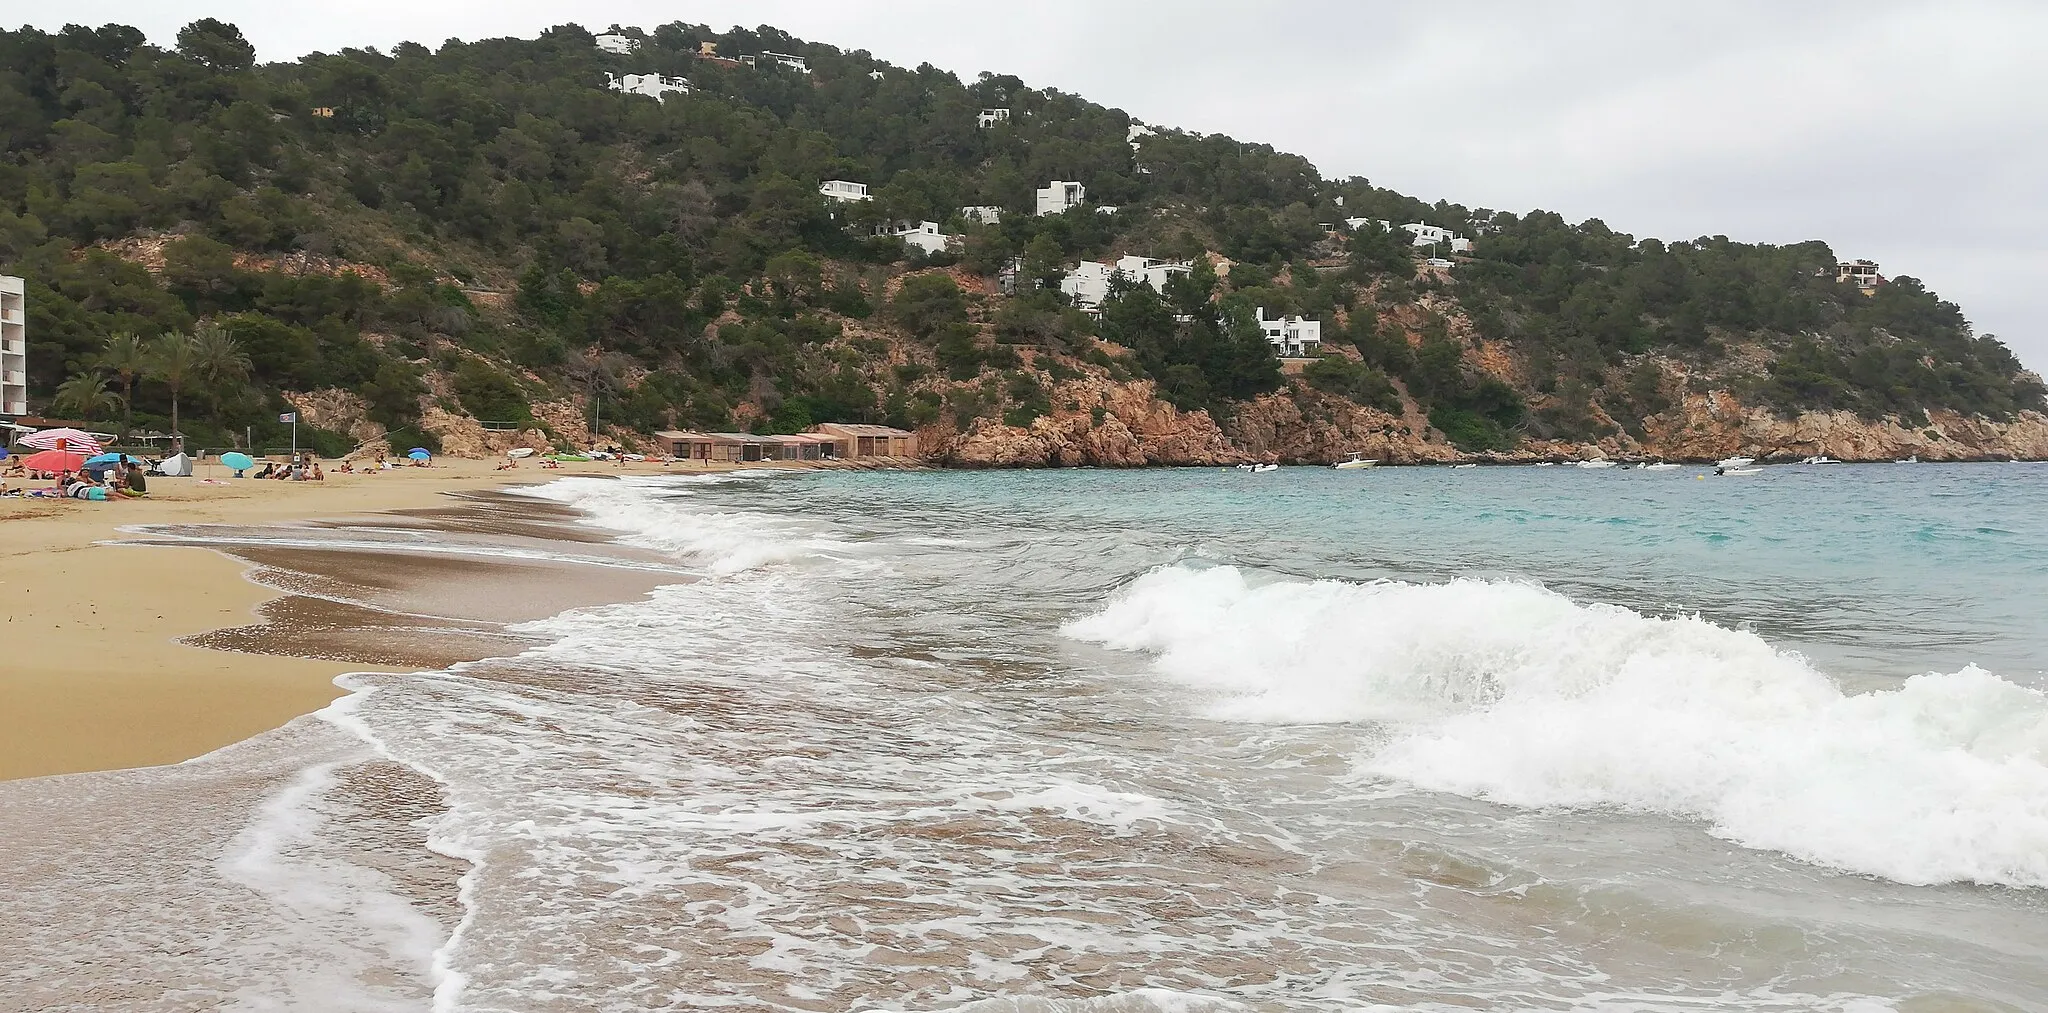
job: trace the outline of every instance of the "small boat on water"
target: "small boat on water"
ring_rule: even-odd
[[[1535,463],[1534,467],[1555,467],[1557,462],[1545,461]]]
[[[1653,463],[1648,463],[1641,466],[1644,470],[1675,470],[1682,466],[1678,464],[1663,462],[1657,462]]]
[[[1909,458],[1895,460],[1894,463],[1901,464],[1915,464],[1920,463],[1916,454],[1908,457]]]
[[[1332,465],[1334,469],[1345,470],[1371,468],[1379,463],[1377,459],[1363,459],[1361,454],[1352,454],[1348,460],[1337,462]]]
[[[1583,469],[1604,469],[1616,467],[1615,462],[1604,459],[1594,459],[1576,462],[1576,466]]]
[[[1764,469],[1757,467],[1746,467],[1748,468],[1717,469],[1716,475],[1731,476],[1742,476],[1753,475],[1761,473]]]
[[[1263,473],[1277,471],[1280,466],[1276,463],[1264,463],[1255,465],[1251,470],[1255,473]]]
[[[1450,466],[1453,470],[1474,468],[1479,467],[1474,463],[1465,463],[1463,464],[1457,464]]]
[[[1800,463],[1806,465],[1839,465],[1843,463],[1841,460],[1831,458],[1824,454],[1805,457]]]
[[[1744,468],[1755,463],[1755,459],[1751,457],[1739,456],[1734,456],[1722,459],[1716,463],[1716,468],[1729,469]]]

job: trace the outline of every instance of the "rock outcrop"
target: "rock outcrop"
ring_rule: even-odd
[[[1206,411],[1185,412],[1158,398],[1151,381],[1118,383],[1101,376],[1092,375],[1055,384],[1050,394],[1055,410],[1034,420],[1029,427],[1009,426],[989,417],[976,418],[965,433],[930,428],[921,433],[928,459],[955,467],[1033,467],[1062,466],[1135,467],[1151,465],[1211,466],[1237,463],[1251,458],[1232,445]]]

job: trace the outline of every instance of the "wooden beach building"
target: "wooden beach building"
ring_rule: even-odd
[[[827,423],[814,426],[804,434],[764,435],[741,433],[708,433],[689,431],[661,431],[654,435],[665,444],[668,455],[686,461],[714,463],[739,463],[793,461],[851,460],[866,458],[916,458],[918,450],[916,434],[886,426],[849,423]]]

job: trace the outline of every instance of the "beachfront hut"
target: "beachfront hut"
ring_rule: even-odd
[[[826,438],[835,444],[832,456],[845,459],[880,457],[897,458],[915,458],[919,456],[918,439],[915,433],[880,425],[849,423],[824,423],[810,427],[807,434]]]

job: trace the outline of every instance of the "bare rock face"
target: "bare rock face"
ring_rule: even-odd
[[[1354,454],[1392,464],[1432,463],[1461,460],[1467,457],[1439,438],[1432,438],[1421,419],[1396,416],[1340,398],[1328,396],[1306,387],[1266,395],[1240,407],[1231,429],[1239,445],[1258,461],[1325,464],[1343,460]]]
[[[355,393],[336,388],[300,393],[286,392],[283,396],[298,414],[303,423],[334,432],[342,433],[359,445],[374,445],[385,438],[385,427],[368,418],[368,403]]]
[[[993,418],[977,418],[965,434],[932,428],[921,433],[928,457],[941,463],[961,467],[1136,467],[1150,465],[1186,465],[1209,466],[1235,463],[1249,459],[1231,445],[1206,411],[1185,412],[1158,398],[1150,381],[1118,383],[1092,375],[1052,385],[1051,398],[1056,410],[1034,420],[1029,427],[1008,426]]]
[[[1676,409],[1649,421],[1644,453],[1676,459],[1711,460],[1735,454],[1766,459],[1785,459],[1824,455],[1847,461],[1884,461],[1916,456],[1923,461],[2048,458],[2048,415],[2025,411],[2009,423],[1939,411],[1930,413],[1926,426],[1910,427],[1895,418],[1868,420],[1846,411],[1804,413],[1786,420],[1765,409],[1744,406],[1725,390],[1704,394],[1688,394]]]

